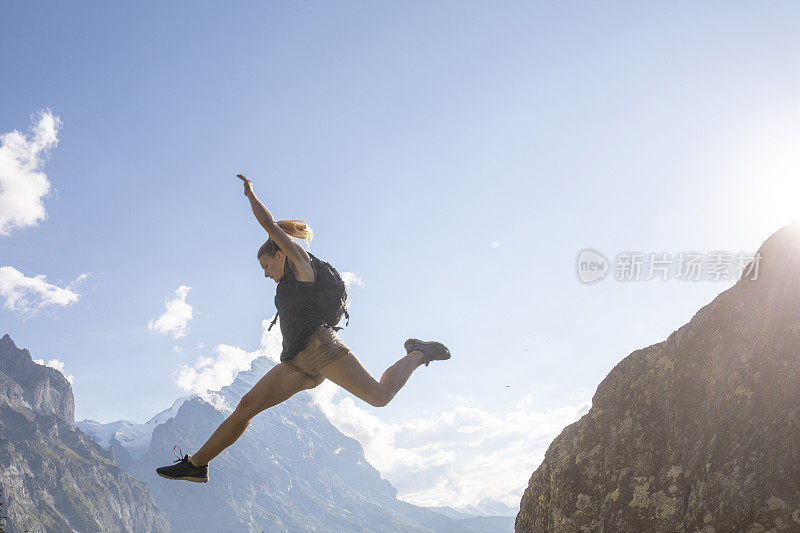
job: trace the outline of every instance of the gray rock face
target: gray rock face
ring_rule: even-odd
[[[395,488],[366,461],[360,444],[338,431],[312,402],[307,392],[301,392],[290,399],[259,414],[240,439],[215,459],[210,466],[211,482],[203,484],[169,480],[157,476],[153,470],[174,460],[173,445],[179,445],[185,454],[195,452],[227,415],[226,411],[197,397],[184,401],[175,416],[155,428],[149,450],[142,458],[127,462],[128,471],[149,484],[159,506],[166,510],[173,532],[194,532],[200,523],[205,531],[334,532],[493,532],[510,530],[514,518],[486,517],[482,520],[455,520],[441,514],[397,500]],[[251,371],[240,373],[232,385],[219,391],[219,398],[232,407],[275,364],[266,358],[254,360]]]
[[[13,377],[20,390],[24,401],[37,413],[45,415],[52,415],[69,425],[74,427],[74,399],[70,384],[59,370],[33,363],[29,350],[18,350],[7,333],[0,340],[0,349],[3,355],[0,359],[0,372]]]
[[[533,474],[523,496],[515,527],[516,531],[592,532],[690,531],[717,532],[800,531],[800,227],[792,226],[779,230],[762,245],[757,279],[753,270],[699,311],[689,322],[661,342],[634,352],[621,361],[597,388],[591,410],[578,421],[565,428],[550,446],[542,464]]]
[[[0,487],[3,500],[3,513],[9,518],[4,527],[8,531],[48,532],[55,531],[112,531],[170,531],[165,513],[157,508],[146,486],[121,470],[113,461],[113,457],[76,428],[74,422],[74,400],[70,384],[58,370],[33,363],[29,351],[18,349],[6,334],[0,341]]]

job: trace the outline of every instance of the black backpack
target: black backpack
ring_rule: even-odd
[[[325,324],[330,326],[335,330],[343,329],[337,326],[342,317],[346,317],[346,325],[349,325],[349,314],[346,306],[347,296],[346,286],[337,270],[330,264],[317,258],[309,252],[307,252],[311,260],[312,266],[315,273],[316,285],[315,302],[320,311]],[[278,319],[277,313],[267,331],[269,331]]]
[[[346,286],[336,268],[327,262],[323,261],[308,253],[315,273],[317,296],[316,300],[326,324],[336,330],[343,329],[337,326],[342,317],[346,317],[346,325],[349,325],[349,314],[347,308],[347,293]]]

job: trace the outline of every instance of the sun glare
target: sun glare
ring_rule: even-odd
[[[780,124],[769,124],[755,134],[751,133],[734,156],[736,167],[734,171],[736,183],[732,183],[736,195],[735,204],[741,214],[747,217],[743,222],[765,235],[773,233],[780,228],[800,221],[800,153],[797,149],[800,144],[800,134],[794,124],[782,123]]]

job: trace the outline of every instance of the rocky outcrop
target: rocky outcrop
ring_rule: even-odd
[[[597,389],[590,412],[566,428],[551,444],[540,467],[533,474],[522,499],[515,526],[517,532],[631,532],[686,531],[719,532],[800,531],[800,228],[791,225],[778,231],[761,246],[757,276],[753,265],[733,287],[719,295],[665,341],[631,353],[614,368]]]
[[[69,382],[55,369],[33,363],[29,351],[18,349],[6,334],[0,341],[0,487],[3,497],[3,512],[8,519],[4,526],[6,531],[51,532],[170,531],[166,515],[157,507],[145,485],[122,471],[113,461],[113,456],[76,428],[74,422],[74,399]]]
[[[34,411],[42,415],[51,415],[74,428],[74,399],[70,384],[63,375],[56,369],[33,363],[28,350],[18,350],[7,333],[0,341],[0,373],[6,376],[4,385],[11,387],[10,376],[13,376],[14,394],[19,393],[20,400],[27,405]],[[4,394],[3,390],[7,387],[1,387],[0,392],[0,399]]]

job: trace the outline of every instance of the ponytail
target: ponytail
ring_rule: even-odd
[[[291,237],[301,239],[309,244],[313,237],[313,231],[303,220],[288,219],[275,222],[285,233]],[[266,253],[273,257],[280,248],[272,239],[268,239],[260,248],[257,255],[259,258]]]
[[[303,220],[286,219],[275,222],[289,236],[304,240],[308,244],[313,238],[313,231]]]

